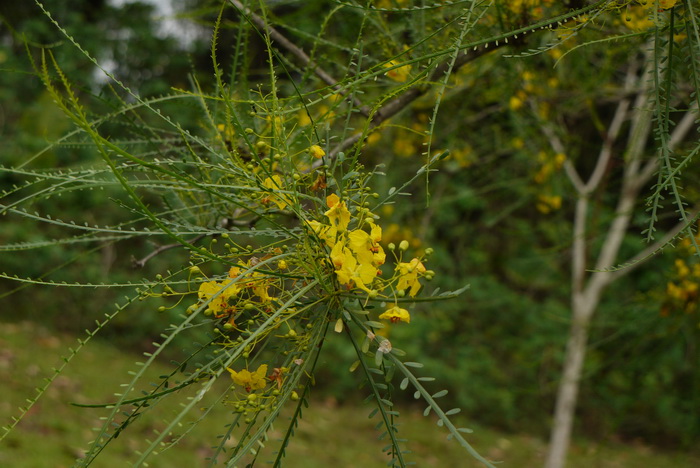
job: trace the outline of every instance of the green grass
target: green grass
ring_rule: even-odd
[[[106,410],[74,407],[69,402],[98,403],[111,401],[119,385],[130,380],[128,372],[134,369],[139,356],[124,352],[106,343],[96,341],[89,344],[58,378],[25,418],[0,445],[0,467],[56,468],[72,466],[76,458],[82,454]],[[305,411],[287,454],[285,466],[292,468],[385,466],[386,459],[381,451],[386,442],[377,440],[376,419],[368,419],[369,407],[339,405],[317,392],[312,406]],[[60,362],[68,347],[75,345],[75,338],[53,334],[31,322],[17,324],[0,323],[0,421],[3,425],[18,413],[17,407],[35,394],[35,390]],[[612,443],[603,445],[579,439],[572,447],[568,466],[574,468],[700,467],[700,456],[696,454],[658,452],[648,447]],[[473,467],[482,466],[471,460],[453,441],[447,440],[445,431],[435,425],[434,420],[404,408],[399,423],[400,435],[408,439],[409,459],[419,467]],[[475,432],[468,439],[485,456],[502,461],[501,467],[541,467],[546,446],[545,441],[523,434],[507,434],[471,425]],[[206,459],[229,417],[231,408],[221,406],[210,414],[210,419],[175,447],[165,451],[150,462],[150,467],[208,467]],[[141,418],[109,447],[92,467],[127,466],[133,462],[135,454],[156,431],[165,427],[164,418],[177,409],[177,404],[165,402],[156,411]],[[155,376],[170,371],[167,365],[158,363],[152,370]],[[270,434],[272,440],[282,435],[283,424]],[[270,459],[271,453],[263,452],[262,460]]]

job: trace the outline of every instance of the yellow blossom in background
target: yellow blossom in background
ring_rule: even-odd
[[[300,127],[304,127],[311,124],[313,122],[312,121],[307,112],[306,109],[302,109],[298,112],[297,116],[297,120],[298,124]]]
[[[404,82],[408,80],[412,68],[410,64],[408,64],[395,68],[386,72],[386,76],[392,80],[398,82]],[[393,60],[383,65],[385,68],[389,68],[399,65],[397,64],[401,63]]]
[[[218,124],[217,129],[220,134],[218,137],[220,140],[223,135],[223,138],[227,141],[232,141],[235,136],[235,130],[233,126],[232,125]]]
[[[650,17],[650,13],[649,10],[641,6],[634,6],[622,11],[622,22],[629,28],[635,31],[644,31],[654,27],[654,23]]]
[[[313,145],[309,148],[309,152],[311,156],[317,159],[319,159],[323,158],[326,154],[324,150],[318,145]]]
[[[659,0],[659,7],[662,9],[670,9],[674,7],[678,2],[678,0]]]
[[[524,98],[520,97],[518,95],[514,96],[511,96],[509,100],[509,107],[512,111],[516,111],[523,107],[524,103]],[[522,92],[518,92],[519,95]]]
[[[375,131],[368,136],[366,140],[366,145],[370,146],[374,145],[381,140],[381,133],[377,131]]]
[[[392,144],[394,154],[401,157],[409,157],[416,154],[416,150],[413,142],[407,134],[407,132],[402,132],[405,136],[399,134]]]
[[[395,223],[390,223],[384,231],[383,236],[384,243],[391,242],[398,243],[402,240],[407,240],[412,248],[416,249],[421,246],[421,240],[413,234],[410,228],[401,226]],[[392,214],[393,210],[393,205],[386,205],[382,210],[384,215],[388,216]]]
[[[376,5],[377,8],[388,9],[398,6],[399,7],[407,6],[408,0],[377,0]]]
[[[229,372],[234,383],[243,387],[248,393],[252,390],[263,389],[267,383],[266,377],[268,365],[266,364],[261,365],[252,373],[246,369],[237,372],[229,368],[226,369]]]
[[[420,274],[425,273],[426,269],[422,262],[417,258],[413,258],[409,263],[401,262],[397,265],[396,270],[399,271],[400,277],[397,286],[397,290],[405,290],[410,287],[409,295],[414,298],[421,286],[418,278]]]
[[[401,308],[397,305],[395,305],[388,309],[378,317],[384,320],[388,320],[394,323],[401,321],[406,323],[410,323],[410,315],[408,310]]]
[[[684,260],[680,259],[676,259],[674,263],[676,267],[678,276],[682,279],[690,274],[690,270],[684,261]]]
[[[538,202],[536,203],[536,207],[542,214],[547,214],[553,211],[559,210],[561,207],[562,200],[561,196],[553,196],[541,194],[542,195],[538,195]]]

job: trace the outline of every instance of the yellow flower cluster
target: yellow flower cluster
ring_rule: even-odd
[[[329,209],[324,213],[329,221],[328,225],[313,221],[308,223],[311,228],[331,249],[330,256],[339,284],[347,286],[348,288],[357,287],[370,294],[374,294],[370,288],[376,276],[380,273],[379,268],[385,261],[386,256],[383,249],[379,244],[382,236],[382,228],[375,224],[371,218],[366,219],[370,229],[369,233],[361,229],[347,231],[351,218],[351,214],[346,205],[336,194],[330,194],[325,201]]]
[[[542,185],[551,179],[553,175],[561,169],[566,160],[566,155],[562,153],[558,153],[553,156],[541,151],[538,155],[538,160],[540,167],[533,177],[534,181],[538,184]],[[538,211],[544,214],[559,210],[562,204],[562,196],[551,194],[549,189],[544,188],[544,192],[537,195],[536,207]]]
[[[248,304],[252,304],[262,307],[269,305],[272,299],[268,291],[274,279],[255,271],[247,271],[259,261],[253,257],[247,263],[247,269],[243,270],[238,267],[230,267],[227,278],[221,281],[209,281],[201,283],[198,290],[198,297],[201,304],[208,304],[204,314],[212,315],[216,318],[228,318],[228,322],[231,326],[235,326],[235,318],[238,312]],[[189,309],[192,311],[197,308],[196,304]]]
[[[392,279],[382,280],[380,267],[386,262],[386,254],[380,243],[382,239],[382,227],[375,223],[371,215],[365,216],[361,227],[349,229],[352,216],[346,204],[335,194],[330,194],[326,200],[327,210],[324,214],[328,221],[328,224],[310,220],[307,225],[330,250],[330,260],[338,283],[350,290],[361,290],[372,298],[378,297],[382,291],[389,289],[414,298],[421,288],[420,277],[432,277],[433,272],[428,272],[420,259],[414,258],[407,262],[398,261]],[[379,318],[394,321],[410,322],[410,316],[407,310],[394,305],[381,314]],[[404,251],[409,247],[409,243],[404,240],[399,250]]]

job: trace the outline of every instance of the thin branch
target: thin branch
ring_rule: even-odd
[[[246,14],[255,25],[266,31],[270,38],[297,58],[305,66],[311,68],[313,72],[327,84],[345,96],[348,94],[331,75],[313,61],[303,50],[288,39],[273,27],[268,24],[264,19],[254,13],[238,0],[228,0],[238,10]],[[356,96],[352,96],[353,104],[359,109],[360,113],[368,117],[369,115],[369,108],[362,103]]]
[[[612,120],[604,138],[603,144],[595,167],[588,181],[585,186],[585,192],[588,194],[596,190],[603,178],[608,166],[609,161],[612,155],[614,143],[619,135],[622,125],[626,119],[630,103],[629,99],[624,99],[619,102]],[[624,89],[630,89],[634,84],[637,66],[633,65],[629,67],[625,80]]]
[[[663,249],[665,245],[671,242],[680,232],[688,227],[688,223],[680,221],[660,239],[652,244],[648,245],[645,249],[639,252],[631,258],[621,264],[622,268],[616,271],[608,272],[608,282],[612,282],[626,275],[641,265],[647,260]],[[691,224],[697,219],[700,212],[700,206],[697,206],[692,210],[690,218],[692,219]]]
[[[148,261],[161,253],[171,249],[176,248],[183,247],[183,243],[173,243],[161,246],[160,246],[153,251],[147,255],[140,259],[133,259],[132,261],[134,268],[143,268]],[[207,233],[203,233],[187,241],[189,244],[193,244],[208,235]]]
[[[585,192],[586,186],[572,162],[568,159],[566,159],[563,166],[566,174],[579,196],[583,196]],[[555,153],[567,154],[566,153],[565,147],[561,140],[551,127],[551,126],[544,122],[539,126],[549,141],[550,145]]]

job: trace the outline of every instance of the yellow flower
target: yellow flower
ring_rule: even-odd
[[[386,256],[382,248],[378,243],[381,239],[382,231],[380,226],[373,224],[372,225],[370,234],[360,229],[349,232],[349,247],[355,254],[359,262],[378,266],[382,265],[385,261]]]
[[[326,225],[314,220],[310,221],[306,221],[306,224],[315,232],[317,236],[327,244],[331,248],[335,245],[336,229],[330,226]]]
[[[394,305],[394,306],[388,309],[378,317],[381,319],[391,321],[392,323],[396,323],[400,321],[410,323],[410,316],[409,312],[405,309],[398,307],[398,305]]]
[[[310,152],[311,156],[317,159],[320,159],[327,154],[325,152],[319,145],[312,145],[309,149],[309,154]]]
[[[271,178],[269,177],[264,180],[262,185],[272,193],[263,198],[262,202],[265,204],[273,201],[278,207],[281,210],[289,205],[289,200],[286,196],[278,193],[283,189],[283,181],[279,175],[273,175]]]
[[[226,369],[229,372],[234,383],[243,387],[248,393],[252,390],[262,389],[267,385],[266,377],[268,365],[264,364],[259,366],[257,370],[252,373],[246,369],[236,372],[229,368]]]
[[[414,298],[421,286],[418,279],[419,274],[426,273],[426,268],[418,258],[413,258],[409,263],[402,262],[397,265],[396,269],[401,274],[396,289],[403,290],[410,288],[409,295]]]
[[[392,80],[398,82],[403,82],[407,81],[411,71],[412,65],[408,64],[393,69],[386,72],[386,76]],[[383,65],[386,68],[391,68],[399,64],[399,62],[393,60]]]
[[[351,251],[344,246],[344,242],[337,242],[333,248],[330,255],[333,263],[338,280],[341,285],[354,285],[367,292],[371,292],[367,285],[372,283],[377,273],[377,269],[373,265],[366,263],[358,263],[357,259],[353,256]]]
[[[228,303],[228,299],[239,292],[240,288],[236,286],[230,281],[224,284],[213,281],[209,281],[201,284],[198,291],[198,296],[200,300],[205,301],[214,298],[209,302],[207,310],[215,314],[219,314],[224,311],[229,307]]]
[[[346,230],[350,220],[350,213],[347,208],[345,202],[340,201],[339,197],[335,194],[330,194],[326,200],[329,210],[324,213],[329,219],[333,228],[338,232],[342,233]]]

